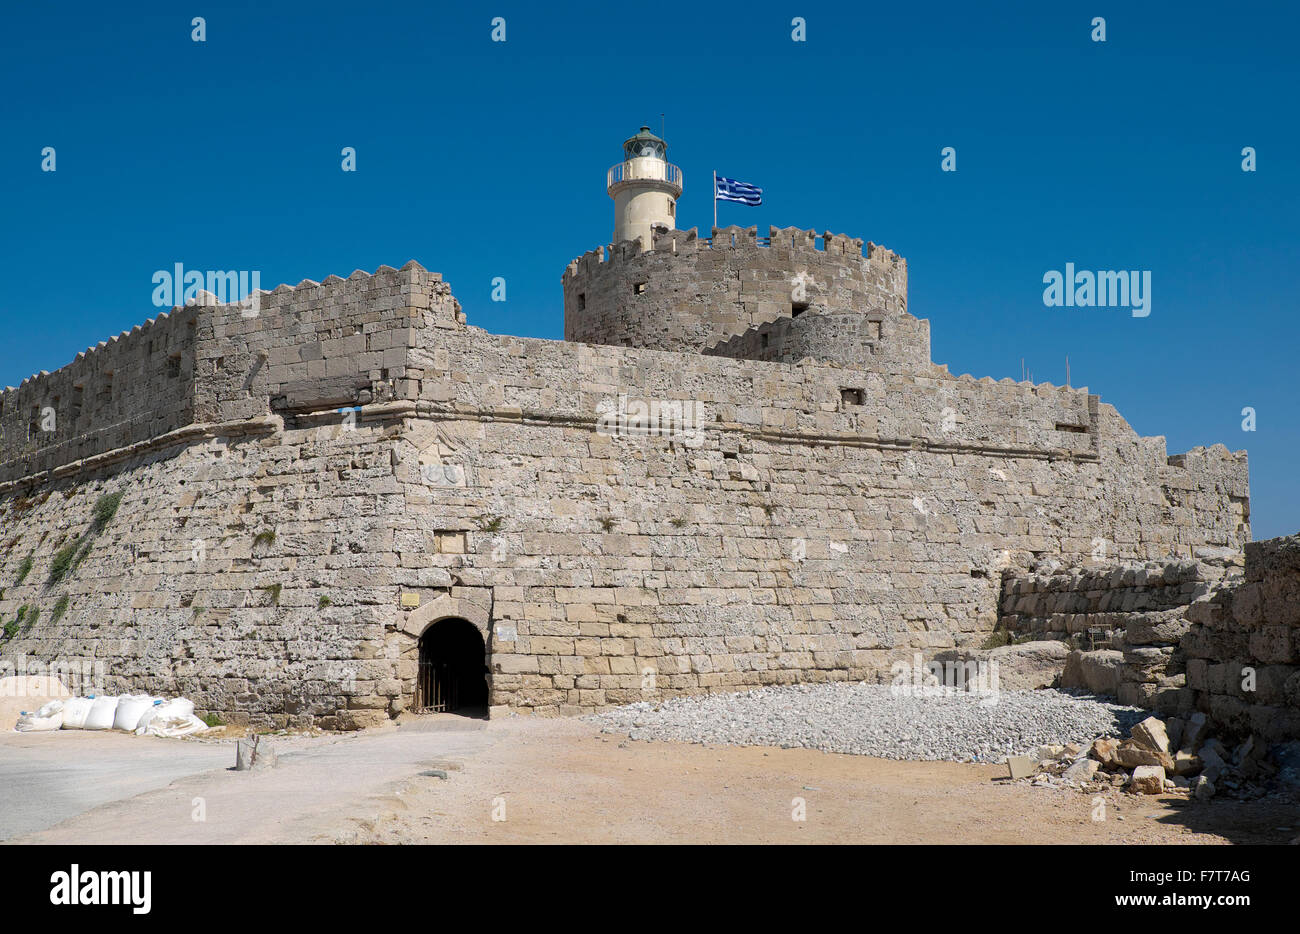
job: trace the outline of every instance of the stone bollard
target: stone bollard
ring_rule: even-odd
[[[275,765],[276,759],[275,754],[269,742],[262,737],[256,735],[245,739],[238,740],[235,770],[238,771],[267,769]]]

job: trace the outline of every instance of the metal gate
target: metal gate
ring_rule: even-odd
[[[418,666],[418,674],[415,701],[415,712],[420,713],[452,711],[459,707],[459,690],[458,679],[451,676],[450,664],[446,662],[438,662],[429,657],[428,649],[422,644]]]

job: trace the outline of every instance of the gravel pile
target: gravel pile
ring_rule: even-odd
[[[1131,725],[1149,716],[1148,712],[1049,690],[1001,692],[995,698],[962,692],[939,692],[916,695],[897,693],[891,686],[853,682],[766,688],[748,692],[676,698],[662,703],[638,703],[590,716],[607,733],[628,733],[632,739],[735,745],[795,747],[900,760],[937,760],[1003,762],[1007,755],[1029,753],[1041,745],[1086,742],[1103,735],[1126,736]]]

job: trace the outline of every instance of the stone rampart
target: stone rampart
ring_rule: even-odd
[[[563,275],[565,340],[697,353],[759,325],[806,311],[899,314],[907,311],[907,267],[904,259],[883,247],[828,232],[819,237],[812,230],[770,227],[769,237],[759,238],[756,228],[714,228],[710,239],[699,239],[695,230],[657,232],[651,249],[643,251],[638,240],[588,252],[571,263]]]

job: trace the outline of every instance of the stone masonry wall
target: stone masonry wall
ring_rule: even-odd
[[[705,354],[772,362],[795,363],[807,358],[821,362],[832,362],[863,369],[920,372],[930,367],[928,322],[905,314],[887,316],[883,312],[861,313],[838,313],[807,311],[796,317],[782,317],[758,326],[707,349]]]
[[[411,265],[270,292],[257,319],[206,306],[195,313],[195,423],[127,449],[81,458],[0,486],[0,618],[17,623],[0,647],[3,660],[87,657],[103,663],[110,688],[187,693],[205,710],[260,724],[365,725],[406,708],[414,690],[416,642],[423,627],[449,615],[469,619],[486,638],[493,704],[549,714],[634,700],[762,684],[884,676],[913,650],[979,644],[997,621],[1001,570],[1030,567],[1048,557],[1079,564],[1103,536],[1118,559],[1144,561],[1212,546],[1239,548],[1248,536],[1246,458],[1218,446],[1168,458],[1162,438],[1139,438],[1115,411],[1086,390],[957,376],[932,365],[915,372],[772,362],[498,336],[468,326],[441,278]],[[693,431],[628,436],[605,431],[600,416],[628,399],[688,403],[703,415]],[[123,493],[117,517],[101,531],[90,518],[103,492]],[[57,554],[74,541],[86,555],[62,576],[54,574]]]
[[[817,249],[817,235],[811,230],[770,228],[770,237],[759,239],[756,228],[714,228],[711,240],[699,240],[694,229],[656,234],[652,249],[642,251],[638,240],[588,252],[570,264],[563,277],[566,340],[698,353],[751,328],[792,314],[794,301],[814,311],[900,314],[907,310],[906,260],[886,249],[855,238],[827,233],[822,235],[823,249]]]
[[[1020,635],[1080,642],[1079,633],[1103,631],[1107,648],[1088,650],[1091,639],[1067,658],[1061,684],[1117,695],[1120,701],[1170,714],[1205,713],[1218,735],[1231,738],[1255,736],[1268,742],[1300,740],[1300,535],[1244,544],[1244,575],[1240,555],[1213,548],[1197,550],[1197,560],[1129,567],[1089,569],[1028,577],[1005,576],[1000,626]]]
[[[126,447],[187,425],[193,420],[195,324],[196,309],[175,309],[82,352],[73,362],[53,373],[42,372],[24,380],[18,388],[7,387],[0,397],[0,481],[33,475],[82,458]]]
[[[1300,535],[1250,543],[1245,548],[1245,581],[1189,608],[1187,616],[1193,625],[1181,641],[1181,649],[1186,658],[1186,680],[1195,708],[1206,713],[1229,736],[1256,734],[1269,741],[1300,740]]]
[[[1061,686],[1115,696],[1123,703],[1167,713],[1187,713],[1193,700],[1186,684],[1185,665],[1179,642],[1192,626],[1188,618],[1190,608],[1239,580],[1240,554],[1225,548],[1195,548],[1196,560],[1154,561],[1135,566],[1095,566],[1023,577],[1004,574],[1000,627],[1019,638],[1059,639],[1073,646],[1061,675]]]
[[[1087,391],[953,377],[937,368],[934,377],[872,373],[818,365],[794,366],[489,336],[471,331],[413,355],[425,375],[419,412],[439,438],[405,458],[413,486],[420,463],[457,477],[454,498],[418,490],[445,505],[460,499],[446,529],[463,531],[469,544],[454,573],[464,585],[492,589],[494,701],[563,712],[646,698],[645,673],[653,672],[656,695],[799,681],[876,677],[909,651],[979,642],[996,620],[999,571],[1053,554],[1078,562],[1104,534],[1119,554],[1135,559],[1191,553],[1208,542],[1239,546],[1249,529],[1225,505],[1231,495],[1246,496],[1245,461],[1222,448],[1193,452],[1181,467],[1168,464],[1161,439],[1142,439]],[[607,436],[593,431],[596,413],[621,393],[637,399],[697,401],[704,409],[702,440]],[[861,405],[844,403],[844,384],[864,386]],[[1178,507],[1163,497],[1165,485],[1181,492]],[[500,517],[494,532],[474,534]]]

